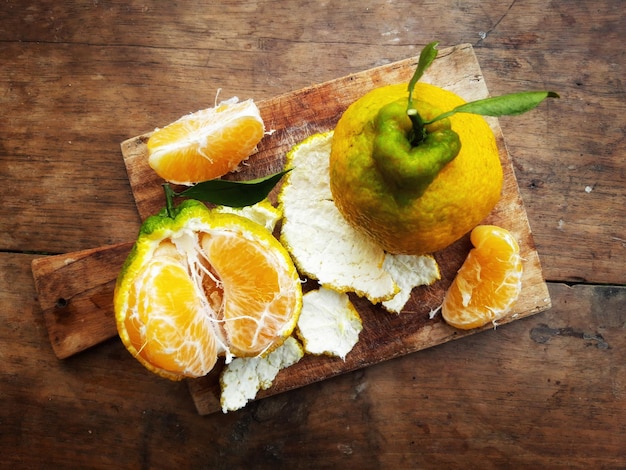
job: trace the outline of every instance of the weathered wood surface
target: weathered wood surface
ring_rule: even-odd
[[[41,307],[51,343],[57,357],[63,359],[117,335],[113,305],[113,296],[116,279],[132,247],[132,241],[68,254],[37,258],[32,261],[33,277],[38,300]]]
[[[280,374],[274,385],[261,395],[268,396],[459,338],[467,334],[446,326],[440,316],[429,320],[429,312],[438,310],[449,285],[469,251],[468,237],[436,255],[443,279],[428,287],[415,289],[401,316],[390,315],[382,308],[358,299],[353,299],[365,326],[357,345],[344,361],[321,357],[310,357]],[[57,357],[64,358],[116,335],[113,327],[112,294],[115,278],[130,248],[125,244],[33,260],[33,268],[36,290]],[[379,67],[270,99],[259,104],[265,123],[273,132],[262,141],[256,154],[252,156],[237,177],[247,179],[268,175],[283,168],[285,155],[293,145],[314,133],[332,129],[346,107],[369,90],[387,84],[409,82],[418,59],[412,58]],[[501,320],[502,324],[540,312],[550,307],[550,301],[511,163],[498,121],[491,119],[504,171],[503,197],[485,222],[508,228],[519,242],[524,263],[523,291],[510,316]],[[487,97],[488,91],[471,45],[443,49],[423,80],[452,90],[469,101]],[[162,181],[148,165],[147,136],[139,136],[123,142],[122,150],[135,200],[142,219],[157,212],[163,205]],[[208,414],[219,410],[219,369],[205,378],[189,382],[196,406],[201,414]]]
[[[611,260],[624,259],[624,163],[614,156],[626,154],[621,118],[624,114],[622,42],[625,22],[617,0],[567,2],[548,6],[536,0],[511,5],[495,1],[473,6],[442,2],[420,5],[419,11],[407,15],[407,1],[389,5],[379,0],[369,0],[357,6],[308,5],[306,14],[290,14],[303,8],[294,0],[249,3],[232,0],[218,11],[193,1],[178,5],[100,3],[57,5],[49,1],[7,4],[0,12],[3,65],[0,75],[3,85],[3,154],[8,162],[2,166],[3,189],[0,224],[3,249],[63,253],[124,242],[133,238],[140,225],[124,167],[120,162],[119,142],[163,125],[192,110],[211,105],[219,88],[223,97],[265,99],[362,70],[416,55],[422,45],[436,38],[443,46],[472,42],[492,94],[529,89],[555,88],[563,98],[530,115],[500,120],[531,217],[536,242],[543,259],[547,279],[581,282],[623,283],[625,271]],[[564,245],[576,250],[567,260],[560,259]],[[584,272],[592,264],[593,274]]]
[[[308,3],[305,12],[296,0],[244,2],[233,0],[217,7],[195,2],[6,2],[0,10],[1,88],[0,191],[0,316],[0,451],[7,467],[233,468],[254,460],[259,467],[464,468],[542,467],[555,468],[623,468],[626,413],[624,323],[626,247],[625,97],[623,36],[626,29],[619,0],[557,2],[428,2],[421,4],[381,1]],[[254,403],[249,409],[226,415],[198,416],[185,384],[164,381],[149,374],[114,339],[61,362],[55,356],[35,293],[30,262],[44,254],[69,253],[133,240],[140,223],[118,144],[213,102],[216,94],[261,100],[414,55],[433,38],[445,46],[472,42],[492,95],[524,89],[555,89],[563,98],[530,115],[500,119],[554,306],[549,311],[473,336]],[[585,284],[568,287],[560,282]]]
[[[60,362],[51,347],[31,279],[31,255],[2,253],[0,258],[3,305],[22,306],[13,313],[4,307],[0,340],[2,362],[0,451],[8,468],[236,468],[254,461],[256,468],[369,468],[622,468],[626,458],[624,445],[626,404],[624,355],[626,287],[549,284],[553,307],[542,313],[498,328],[253,403],[241,412],[199,416],[184,383],[174,383],[147,373],[115,339]]]

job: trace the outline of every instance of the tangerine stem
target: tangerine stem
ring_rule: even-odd
[[[416,147],[418,145],[424,140],[426,136],[426,132],[424,127],[424,123],[421,117],[415,108],[411,108],[407,110],[407,114],[412,123],[412,127],[410,135],[408,139],[412,147]]]
[[[175,192],[171,188],[168,183],[163,183],[163,188],[165,193],[166,203],[166,209],[168,217],[174,219],[175,217],[173,198],[175,196]]]
[[[413,147],[417,146],[425,139],[426,135],[423,121],[416,110],[413,105],[413,93],[415,86],[426,70],[436,58],[438,54],[436,47],[440,43],[436,41],[427,44],[421,52],[419,57],[418,64],[414,73],[408,84],[408,93],[407,114],[412,123],[412,129],[411,134],[408,139]]]

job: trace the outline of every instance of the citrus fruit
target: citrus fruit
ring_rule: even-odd
[[[302,296],[300,280],[287,251],[264,227],[239,215],[212,211],[199,201],[187,200],[174,209],[173,218],[164,213],[146,219],[137,240],[118,277],[114,295],[114,303],[118,332],[127,349],[148,369],[168,378],[197,377],[205,375],[212,369],[219,355],[225,355],[228,363],[234,355],[244,357],[264,354],[282,343],[293,332],[301,308]]]
[[[473,246],[447,292],[442,305],[442,316],[447,323],[457,328],[468,329],[479,327],[491,322],[495,322],[508,314],[521,291],[523,267],[518,244],[510,232],[500,227],[489,225],[480,225],[472,230],[470,237]]]
[[[370,237],[385,250],[392,253],[415,254],[431,253],[445,248],[468,232],[488,215],[500,198],[503,176],[494,135],[484,118],[471,114],[455,114],[448,118],[451,129],[458,134],[461,147],[455,158],[440,169],[418,197],[408,196],[409,191],[381,170],[381,166],[393,167],[396,163],[389,161],[381,163],[372,159],[374,143],[377,136],[376,121],[379,111],[388,104],[398,102],[406,108],[407,98],[407,84],[399,84],[376,88],[350,105],[340,119],[335,128],[330,157],[330,186],[335,203],[348,222]],[[415,106],[424,121],[431,119],[464,103],[457,95],[429,84],[417,83],[414,90]],[[444,125],[442,120],[425,127],[434,133]]]
[[[175,184],[188,185],[220,177],[229,172],[236,170],[240,163],[252,154],[264,134],[264,124],[257,107],[252,100],[240,101],[235,97],[214,106],[182,117],[176,121],[152,133],[147,143],[149,155],[148,162],[151,168],[163,179]]]

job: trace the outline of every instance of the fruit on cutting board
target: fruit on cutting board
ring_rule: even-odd
[[[239,215],[210,210],[203,203],[187,199],[169,213],[165,211],[146,220],[117,280],[114,297],[114,303],[118,332],[127,349],[148,369],[170,379],[204,376],[213,368],[219,355],[225,355],[227,361],[236,356],[245,357],[265,354],[282,343],[295,328],[302,304],[302,295],[300,279],[288,253],[266,228]]]
[[[224,408],[233,410],[271,382],[280,369],[300,360],[300,348],[292,335],[302,311],[303,299],[299,276],[288,249],[302,274],[318,280],[321,292],[337,301],[336,311],[308,311],[298,331],[310,353],[335,354],[343,358],[355,345],[362,323],[345,304],[346,292],[354,292],[399,314],[416,285],[429,285],[441,277],[432,253],[444,249],[471,230],[489,214],[501,196],[502,170],[493,133],[481,115],[497,116],[519,114],[535,107],[545,98],[559,96],[551,92],[529,92],[468,103],[437,86],[416,83],[436,55],[434,42],[425,48],[410,84],[379,87],[349,106],[333,131],[314,135],[295,146],[287,156],[287,170],[255,181],[237,182],[216,179],[233,170],[254,151],[265,132],[259,111],[250,100],[240,103],[235,99],[185,117],[153,133],[147,143],[150,166],[168,182],[193,186],[177,194],[165,184],[166,209],[144,222],[139,237],[119,276],[114,301],[119,334],[129,351],[148,369],[170,379],[206,376],[221,355],[225,356],[230,384],[240,384],[240,371],[256,372],[271,364],[271,375],[258,374],[258,384]],[[505,229],[482,225],[471,231],[474,247],[445,297],[443,319],[457,328],[474,328],[506,316],[520,292],[522,268],[518,244]],[[245,210],[209,209],[197,199],[239,208],[260,201],[284,174],[289,175],[279,195],[280,210],[269,207],[255,213],[273,220],[267,228],[243,217]],[[340,320],[334,327],[340,333],[352,324],[350,338],[321,334],[316,321],[325,316]],[[283,210],[281,244],[270,232]],[[322,345],[313,349],[305,331],[321,340]],[[172,196],[193,197],[177,206],[173,205]],[[235,357],[256,359],[239,361],[229,367]]]
[[[463,236],[489,214],[500,198],[503,174],[494,135],[483,117],[470,114],[457,114],[442,123],[437,122],[424,128],[431,139],[414,147],[403,136],[411,131],[411,121],[406,113],[407,103],[407,88],[405,83],[375,89],[351,105],[342,116],[335,129],[330,160],[330,182],[335,203],[348,222],[362,230],[388,252],[419,255],[439,251]],[[434,86],[419,83],[414,92],[420,101],[415,104],[424,121],[465,102],[450,92]],[[383,136],[383,129],[392,125],[398,126],[397,135]],[[450,129],[458,135],[458,140],[454,141],[454,134],[444,132]],[[380,112],[386,108],[396,114]]]
[[[387,252],[418,255],[442,250],[466,234],[490,213],[500,198],[503,175],[494,135],[486,121],[480,115],[498,116],[519,114],[533,108],[546,98],[559,96],[551,92],[525,92],[466,103],[453,93],[432,85],[416,83],[437,55],[436,43],[431,43],[422,51],[416,71],[408,85],[390,85],[374,89],[349,106],[335,127],[330,157],[330,187],[337,208],[349,223],[367,235]]]
[[[217,178],[237,169],[241,162],[251,155],[264,135],[264,124],[259,111],[253,100],[240,101],[234,97],[212,108],[205,109],[182,117],[176,121],[152,133],[147,143],[149,155],[148,163],[153,170],[166,181],[176,184],[189,185]]]
[[[523,269],[519,246],[512,234],[505,229],[491,225],[480,225],[472,230],[470,238],[473,246],[445,296],[442,306],[442,316],[447,323],[457,328],[468,329],[479,327],[491,322],[495,323],[509,313],[521,291]]]

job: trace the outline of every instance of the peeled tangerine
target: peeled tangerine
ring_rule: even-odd
[[[470,238],[474,247],[470,252],[445,296],[442,307],[442,314],[445,321],[456,328],[467,329],[480,327],[490,322],[495,323],[509,313],[521,290],[523,269],[519,246],[512,234],[503,228],[491,225],[480,225],[472,230]]]
[[[219,355],[225,355],[228,363],[234,356],[247,357],[264,355],[282,344],[295,328],[302,305],[302,292],[298,274],[287,252],[265,227],[236,214],[212,211],[199,201],[187,200],[174,210],[173,218],[164,213],[148,218],[143,225],[136,243],[125,263],[116,283],[114,303],[118,332],[127,349],[148,369],[170,379],[204,376],[213,368]]]

